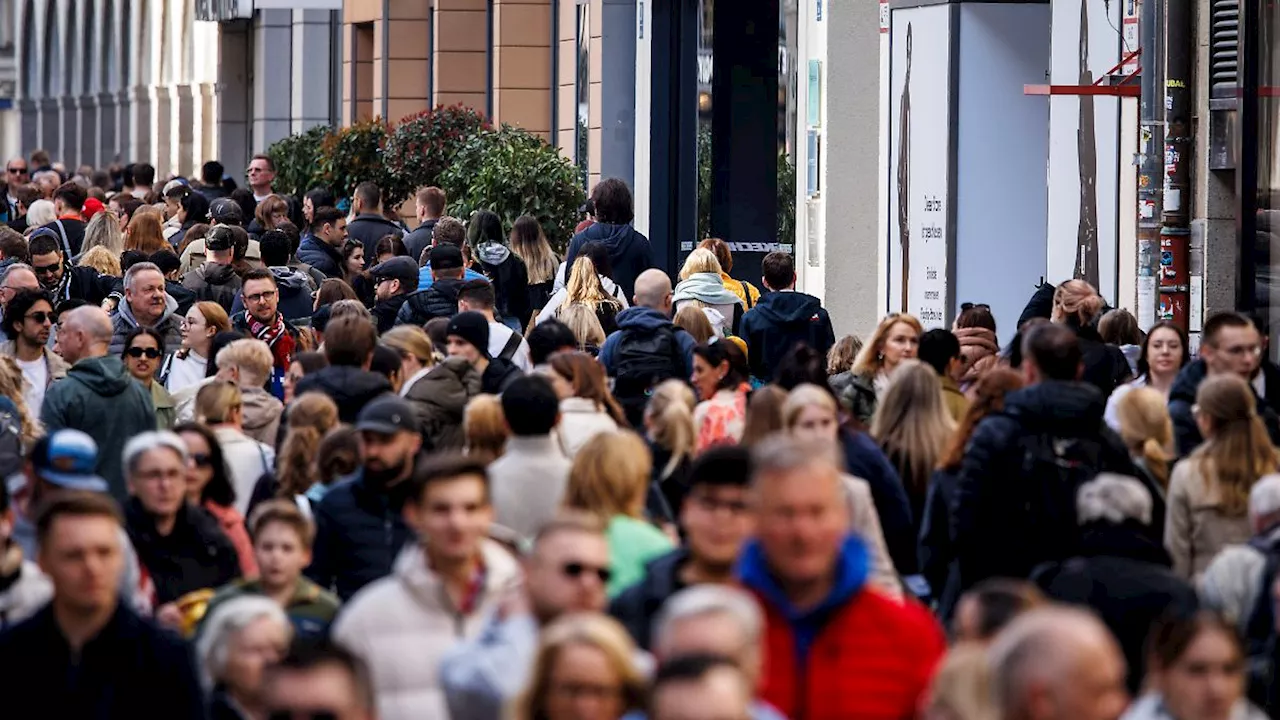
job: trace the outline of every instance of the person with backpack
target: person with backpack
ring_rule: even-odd
[[[1068,558],[1078,550],[1079,528],[1075,509],[1079,487],[1104,471],[1133,477],[1136,473],[1125,445],[1104,422],[1105,396],[1093,385],[1079,381],[1082,365],[1081,347],[1073,331],[1058,323],[1035,326],[1023,337],[1021,367],[1027,387],[1007,393],[1004,410],[987,415],[977,427],[962,460],[953,509],[952,528],[962,590],[984,579],[999,576],[1025,578],[1038,564]],[[1162,526],[1162,507],[1152,509],[1152,527]]]
[[[747,342],[749,367],[753,376],[763,381],[771,381],[783,357],[799,343],[805,343],[824,356],[836,342],[829,315],[818,298],[795,290],[796,277],[794,259],[787,253],[773,252],[766,255],[762,263],[763,281],[769,292],[742,316],[738,334]]]
[[[480,279],[463,282],[458,291],[458,312],[475,311],[486,317],[489,325],[489,344],[488,349],[490,356],[514,363],[524,374],[532,371],[533,365],[531,361],[529,347],[522,335],[495,319],[496,294],[494,286],[488,280]]]
[[[642,427],[645,407],[652,388],[666,379],[688,379],[692,373],[695,342],[692,336],[671,322],[673,288],[669,277],[660,270],[650,269],[640,273],[635,282],[634,306],[617,314],[619,329],[608,337],[601,349],[598,358],[610,377],[614,379],[614,395],[623,408],[629,423],[634,427]]]

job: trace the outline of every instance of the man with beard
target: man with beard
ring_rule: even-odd
[[[324,589],[332,588],[344,602],[366,585],[389,574],[399,552],[413,537],[402,516],[396,488],[412,475],[422,442],[414,410],[408,402],[396,396],[386,396],[369,403],[359,414],[356,427],[360,434],[362,465],[352,476],[334,485],[315,509],[316,534],[312,562],[305,573]]]
[[[61,357],[50,351],[48,343],[52,328],[57,321],[51,300],[45,292],[37,290],[21,290],[16,293],[8,306],[10,310],[4,321],[4,330],[9,339],[0,345],[0,354],[14,357],[22,371],[28,385],[24,392],[27,407],[33,414],[38,412],[49,385],[65,376],[70,366]]]
[[[56,306],[70,299],[79,299],[95,305],[100,304],[108,295],[117,279],[110,276],[101,276],[92,267],[68,265],[61,244],[55,233],[47,228],[39,228],[32,233],[29,244],[29,252],[32,267],[41,286],[50,293]]]

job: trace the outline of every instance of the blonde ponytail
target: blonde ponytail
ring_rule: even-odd
[[[683,382],[669,379],[655,388],[646,410],[646,418],[651,440],[671,452],[671,457],[662,472],[662,477],[666,479],[687,458],[692,454],[696,444],[696,433],[693,412],[696,402],[691,390]]]
[[[1169,463],[1172,458],[1159,441],[1153,438],[1147,438],[1140,448],[1141,456],[1148,471],[1161,487],[1167,489],[1169,477]]]

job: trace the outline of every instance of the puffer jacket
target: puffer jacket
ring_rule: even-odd
[[[519,320],[521,328],[527,327],[532,315],[528,294],[528,272],[526,263],[508,247],[497,242],[481,243],[476,249],[475,265],[490,281],[494,288],[496,299],[495,309],[501,318],[514,318]]]
[[[1196,402],[1196,394],[1200,385],[1208,375],[1208,368],[1203,360],[1195,360],[1181,369],[1170,390],[1168,408],[1173,423],[1177,456],[1182,457],[1190,455],[1203,441],[1192,410]],[[1280,416],[1275,409],[1280,406],[1280,369],[1269,363],[1264,363],[1262,369],[1268,398],[1257,398],[1257,410],[1274,444],[1280,445]]]
[[[461,357],[445,358],[411,387],[406,397],[414,406],[417,411],[419,424],[425,445],[434,450],[461,449],[465,444],[463,429],[463,418],[467,403],[481,391],[481,376],[472,365]]]
[[[242,283],[241,279],[232,266],[206,262],[183,276],[182,285],[196,294],[197,301],[215,301],[231,314],[236,297],[240,294]]]
[[[278,294],[278,310],[288,322],[311,317],[314,309],[314,301],[311,294],[313,289],[308,274],[286,266],[268,268],[277,282]],[[237,292],[229,314],[235,315],[245,310],[242,294]]]
[[[393,501],[389,492],[366,481],[362,470],[332,485],[321,500],[313,505],[316,532],[311,564],[304,573],[323,589],[332,590],[345,602],[366,585],[389,574],[397,556],[413,536],[404,521],[400,504]]]
[[[499,602],[518,586],[521,576],[519,565],[509,553],[493,541],[484,540],[481,548],[485,572],[472,607],[463,612],[451,603],[441,578],[428,568],[421,546],[406,547],[396,560],[393,574],[368,586],[351,599],[332,627],[334,640],[367,663],[378,704],[378,716],[386,720],[413,720],[449,717],[439,677],[442,657],[453,645],[478,637],[490,615],[496,612]]]
[[[301,242],[296,255],[300,261],[323,273],[326,277],[341,279],[343,276],[342,272],[343,260],[339,251],[316,237],[312,236],[305,239]]]
[[[295,387],[295,396],[310,391],[319,391],[333,399],[338,408],[340,420],[344,423],[354,424],[361,409],[370,401],[384,394],[391,392],[392,388],[386,377],[356,367],[344,366],[328,366],[305,376]]]
[[[166,294],[165,299],[166,307],[161,319],[151,327],[163,337],[165,345],[164,352],[169,353],[180,349],[182,341],[180,327],[183,318],[177,314],[178,302],[172,297]],[[111,314],[113,335],[108,352],[114,355],[123,353],[126,335],[139,325],[128,302],[122,301],[116,311]]]
[[[451,318],[458,313],[457,298],[458,292],[464,280],[445,278],[433,283],[425,290],[418,291],[410,294],[400,307],[396,317],[396,325],[409,324],[422,326],[432,319],[439,317]]]
[[[71,367],[65,379],[55,383],[48,388],[40,414],[40,420],[49,434],[64,427],[83,431],[94,439],[99,449],[96,472],[107,481],[111,494],[122,503],[130,497],[125,484],[122,463],[122,453],[125,443],[136,434],[156,429],[156,421],[149,391],[128,374],[119,355],[83,359]]]

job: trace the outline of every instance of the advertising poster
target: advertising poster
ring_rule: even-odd
[[[948,311],[948,247],[953,238],[949,201],[951,147],[949,122],[951,115],[951,5],[936,5],[892,10],[891,20],[889,216],[888,248],[889,268],[887,305],[890,312],[908,312],[918,317],[926,329],[946,326]]]

